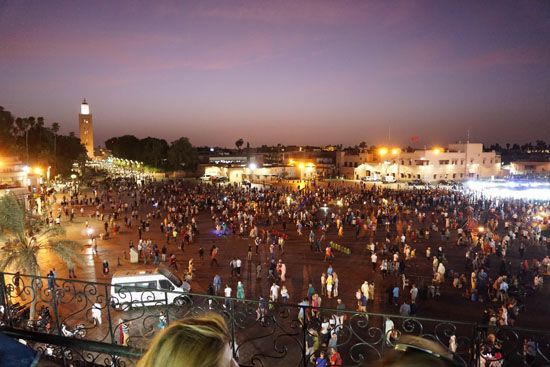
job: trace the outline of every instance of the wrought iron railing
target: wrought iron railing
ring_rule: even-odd
[[[233,351],[242,366],[309,366],[312,355],[317,355],[320,349],[335,348],[341,354],[345,366],[360,366],[383,357],[405,335],[414,335],[429,339],[453,351],[456,359],[466,366],[535,366],[550,362],[550,331],[478,325],[474,323],[311,307],[302,305],[269,302],[265,300],[245,300],[146,288],[117,287],[117,297],[112,297],[110,284],[85,282],[71,279],[51,279],[0,273],[1,329],[12,335],[29,341],[31,346],[43,352],[46,356],[69,365],[86,365],[124,366],[133,365],[152,338],[164,325],[181,318],[209,311],[224,315],[231,330]],[[40,315],[46,306],[51,313],[51,322]],[[492,338],[489,334],[495,335],[495,343],[487,347]],[[128,325],[129,334],[125,334],[123,325]],[[36,310],[35,315],[31,315],[31,308]],[[75,331],[74,337],[66,337]]]

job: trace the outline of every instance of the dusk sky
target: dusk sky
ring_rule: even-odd
[[[469,127],[473,141],[507,143],[550,139],[550,1],[246,1],[0,1],[0,104],[18,116],[44,116],[48,123],[59,121],[64,132],[78,131],[79,103],[86,96],[94,116],[96,143],[102,144],[106,138],[124,134],[161,137],[170,141],[186,135],[194,145],[232,145],[241,136],[253,146],[264,144],[359,144],[388,144],[388,125],[391,129],[391,144],[407,146],[412,135],[420,137],[416,147],[465,140]]]

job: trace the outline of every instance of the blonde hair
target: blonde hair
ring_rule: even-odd
[[[137,367],[207,367],[218,366],[230,340],[228,328],[224,319],[219,314],[209,313],[200,316],[181,320],[173,323],[166,329],[155,337],[146,352],[137,364]]]

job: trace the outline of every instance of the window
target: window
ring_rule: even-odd
[[[135,283],[118,283],[120,284],[115,284],[115,293],[120,293],[129,292],[131,288],[133,288],[135,287]]]
[[[141,288],[153,289],[157,289],[157,286],[156,281],[151,281],[149,282],[144,282],[136,283],[136,287]]]
[[[437,179],[437,175],[435,173],[433,176],[433,179]]]
[[[457,160],[453,160],[450,162],[454,165],[456,165],[458,161]]]
[[[460,163],[460,165],[464,165],[464,160],[461,160]]]
[[[449,164],[449,160],[439,160],[439,164],[441,165],[445,165]]]
[[[355,162],[354,165],[354,167],[358,167],[358,162]]]
[[[463,178],[463,173],[460,173],[460,178]]]
[[[456,174],[455,172],[452,176],[453,180],[454,179],[456,178]]]
[[[484,158],[483,160],[483,164],[486,164],[486,159]]]
[[[174,289],[173,285],[167,280],[159,280],[160,289],[164,290],[168,290],[170,291]]]

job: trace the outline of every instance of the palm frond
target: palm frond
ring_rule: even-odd
[[[0,247],[0,269],[1,271],[5,271],[9,268],[14,266],[19,256],[18,252],[14,251],[13,251],[5,246],[1,246],[3,247]]]
[[[47,242],[47,245],[41,247],[52,251],[63,261],[69,266],[75,263],[79,263],[81,265],[85,265],[85,261],[81,255],[81,252],[84,248],[82,244],[78,242],[70,240],[63,239],[61,240],[51,240]]]
[[[61,226],[57,225],[54,226],[41,228],[41,230],[33,236],[35,237],[37,242],[40,243],[45,242],[55,237],[65,236],[65,231]]]
[[[15,194],[10,193],[0,197],[0,231],[9,233],[14,234],[24,233],[25,229],[24,226],[25,220],[25,216],[24,209],[17,200]]]

